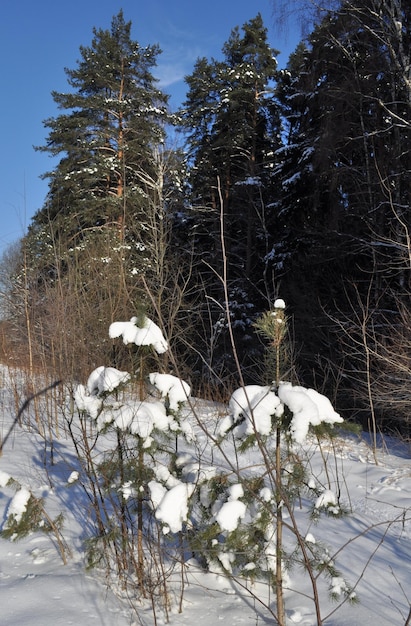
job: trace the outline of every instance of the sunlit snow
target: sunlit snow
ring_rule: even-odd
[[[168,351],[168,344],[163,335],[162,331],[153,321],[146,317],[143,317],[141,325],[138,325],[137,317],[132,317],[128,322],[113,322],[109,328],[109,334],[110,338],[114,338],[123,337],[123,344],[128,344],[133,343],[139,346],[152,346],[160,354]]]
[[[186,402],[190,395],[191,391],[190,386],[183,380],[170,374],[163,374],[157,372],[149,374],[149,379],[152,385],[154,385],[160,393],[162,397],[168,399],[170,411],[178,411],[180,404]]]
[[[314,527],[305,508],[295,510],[301,534],[310,551],[326,544],[331,549],[324,552],[324,559],[334,558],[344,573],[329,580],[329,590],[337,599],[347,593],[345,575],[353,582],[358,581],[359,604],[353,609],[345,603],[328,622],[366,626],[388,626],[405,623],[409,610],[409,604],[403,593],[409,580],[411,481],[408,447],[388,439],[378,451],[379,465],[375,463],[365,438],[339,438],[335,444],[338,454],[328,466],[328,476],[324,476],[323,451],[308,435],[303,444],[310,453],[309,488],[324,487],[314,503],[320,509],[336,506],[338,489],[351,508],[351,514],[337,520],[321,519]],[[135,613],[111,595],[95,574],[85,573],[83,540],[88,518],[89,503],[81,487],[83,470],[63,429],[56,443],[56,465],[46,465],[45,440],[35,429],[17,425],[14,438],[9,439],[0,458],[1,515],[4,529],[7,517],[13,510],[18,516],[23,513],[33,488],[45,498],[45,508],[53,513],[64,512],[63,534],[73,554],[66,567],[62,563],[52,537],[36,532],[16,543],[0,539],[0,598],[2,602],[2,624],[9,626],[16,624],[42,625],[72,622],[86,626],[98,623],[104,626],[126,626],[136,621]],[[252,623],[273,620],[266,609],[251,601],[246,589],[226,580],[216,568],[207,574],[193,558],[184,564],[185,587],[183,612],[170,614],[170,623],[176,626],[191,623],[201,626],[218,623],[228,614],[232,623]],[[156,463],[154,480],[147,484],[147,501],[158,514],[167,537],[190,523],[189,500],[200,476],[212,477],[220,470],[225,461],[206,440],[194,417],[184,418],[194,429],[199,440],[197,457],[182,447],[177,458],[182,477],[179,481],[166,466]],[[305,570],[295,567],[290,573],[289,589],[286,593],[287,618],[289,622],[313,626],[317,623]],[[252,512],[243,501],[241,485],[235,481],[217,507],[215,514],[222,535],[235,531]],[[244,563],[244,571],[251,573],[266,569],[275,572],[275,525],[268,525],[255,558]],[[210,404],[202,404],[197,416],[211,433],[225,418]],[[275,601],[272,590],[256,582],[249,588],[275,611]],[[9,408],[2,414],[2,434],[6,433],[13,421],[13,393],[6,402],[3,388],[3,403]],[[139,490],[138,482],[127,480],[121,484],[120,492],[125,501],[134,498]],[[217,557],[228,572],[233,565],[234,554],[217,549]],[[149,607],[138,605],[139,618],[148,626],[155,624]],[[273,491],[264,486],[257,499],[269,504],[274,496]],[[250,468],[257,467],[257,449],[251,449],[246,458]],[[15,488],[8,485],[11,477],[26,485],[15,499]],[[233,438],[228,437],[224,450],[235,463]],[[322,594],[321,599],[324,614],[335,609],[335,603],[328,605]],[[207,507],[208,489],[203,488],[202,499]],[[157,614],[157,623],[165,622],[163,615]],[[51,478],[54,489],[44,487]]]
[[[112,392],[122,384],[127,383],[131,377],[129,373],[120,371],[115,368],[111,367],[100,366],[94,370],[90,375],[87,382],[87,389],[90,395],[94,395]]]
[[[222,437],[233,425],[236,436],[240,438],[252,434],[268,435],[272,431],[274,419],[282,417],[285,404],[293,414],[289,431],[292,438],[296,443],[302,444],[308,435],[310,426],[316,426],[322,423],[333,424],[342,423],[343,419],[333,408],[328,398],[314,390],[299,386],[295,386],[288,382],[281,382],[278,387],[277,393],[269,386],[250,385],[240,388],[233,392],[229,402],[229,414],[220,424],[219,433]]]
[[[25,487],[21,487],[16,493],[12,499],[7,510],[7,517],[12,516],[16,522],[20,521],[25,511],[26,511],[28,502],[31,496],[31,492]]]
[[[159,504],[156,509],[156,518],[165,524],[163,531],[166,535],[169,532],[176,533],[181,531],[183,523],[187,521],[188,511],[188,500],[194,489],[194,485],[187,483],[180,483],[165,492]]]

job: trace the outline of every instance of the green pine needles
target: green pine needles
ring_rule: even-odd
[[[287,318],[285,314],[285,302],[281,299],[277,299],[272,310],[265,312],[258,318],[254,324],[256,330],[268,343],[264,358],[265,370],[265,377],[271,377],[271,381],[278,385],[279,382],[286,373],[290,358],[290,350],[288,340],[288,329]]]

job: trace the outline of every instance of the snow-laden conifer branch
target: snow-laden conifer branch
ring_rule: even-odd
[[[161,354],[167,351],[169,347],[160,328],[148,317],[144,316],[139,326],[138,317],[132,317],[128,322],[115,322],[110,325],[109,332],[110,338],[117,338],[122,336],[124,344],[134,343],[138,346],[151,346],[155,349],[157,353]]]
[[[221,436],[234,427],[234,434],[239,438],[256,433],[266,436],[270,434],[275,426],[275,418],[283,416],[285,406],[291,411],[292,416],[288,432],[294,442],[299,444],[303,444],[309,432],[310,426],[317,426],[323,423],[331,425],[343,422],[343,418],[334,410],[328,398],[313,389],[309,389],[286,382],[280,382],[276,393],[268,386],[250,385],[237,389],[232,395],[229,402],[230,413],[222,422],[218,431]]]

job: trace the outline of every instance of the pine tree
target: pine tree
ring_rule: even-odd
[[[164,182],[167,159],[163,157],[168,98],[158,89],[152,72],[160,51],[157,46],[142,47],[131,36],[131,22],[126,22],[121,10],[113,19],[109,30],[94,29],[91,46],[80,46],[80,58],[75,69],[65,69],[70,90],[65,93],[52,92],[61,114],[44,122],[49,132],[45,146],[38,149],[59,159],[54,169],[43,176],[49,180],[49,192],[44,205],[34,217],[22,245],[24,255],[26,307],[32,317],[31,324],[43,342],[47,336],[47,360],[52,352],[65,370],[77,372],[81,362],[87,370],[98,360],[107,358],[108,341],[101,342],[96,338],[103,335],[100,323],[129,311],[130,301],[137,308],[146,297],[141,278],[158,285],[159,264],[163,263],[168,234],[168,218],[166,214]],[[85,345],[92,335],[101,354],[90,360]]]
[[[122,11],[113,19],[110,30],[95,29],[91,47],[80,47],[81,58],[75,70],[65,69],[71,91],[67,93],[53,92],[53,99],[63,113],[44,122],[50,133],[45,146],[38,149],[61,158],[56,168],[43,176],[50,179],[50,191],[45,206],[34,218],[32,227],[53,224],[58,237],[72,237],[72,246],[81,242],[87,230],[115,229],[118,241],[122,242],[135,228],[135,221],[144,221],[144,206],[145,190],[141,178],[141,173],[153,174],[155,167],[153,151],[164,139],[164,124],[166,117],[166,97],[157,88],[152,73],[159,51],[157,46],[142,47],[131,39],[131,22],[125,22]]]
[[[178,482],[168,469],[174,467],[177,450],[177,438],[180,433],[192,442],[193,430],[183,421],[180,411],[192,392],[188,383],[173,375],[151,372],[146,379],[144,371],[152,353],[163,354],[170,348],[160,328],[142,312],[139,319],[135,316],[129,321],[116,321],[109,326],[109,337],[115,340],[121,336],[124,344],[137,346],[140,353],[139,381],[133,381],[133,374],[110,367],[101,366],[90,373],[86,385],[78,385],[74,393],[74,398],[79,414],[92,420],[97,427],[96,441],[100,434],[115,433],[115,437],[110,438],[103,455],[88,444],[88,434],[83,430],[78,442],[73,426],[70,431],[76,443],[76,449],[86,451],[82,462],[87,469],[84,488],[92,504],[96,527],[96,536],[89,538],[87,558],[91,567],[98,564],[105,567],[108,579],[115,575],[116,583],[141,598],[150,597],[153,602],[160,600],[167,612],[169,603],[168,590],[168,577],[180,559],[170,558],[174,548],[164,551],[153,508],[160,489],[162,496],[167,490],[157,481],[161,476],[169,487]],[[148,397],[147,382],[151,388],[150,395],[158,394],[158,401]],[[95,481],[100,484],[97,490]],[[122,393],[127,386],[127,393]]]

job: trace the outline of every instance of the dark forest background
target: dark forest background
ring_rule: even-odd
[[[67,70],[67,93],[52,92],[60,114],[45,121],[46,139],[38,149],[59,158],[55,169],[44,174],[50,185],[44,204],[33,217],[26,235],[6,252],[1,262],[3,359],[30,367],[53,370],[63,380],[82,380],[90,370],[102,364],[137,368],[129,349],[115,346],[106,333],[109,323],[146,312],[159,322],[171,345],[175,360],[158,366],[176,369],[192,383],[194,392],[224,399],[239,382],[238,360],[245,383],[261,381],[270,375],[262,360],[263,347],[253,322],[280,297],[285,300],[291,329],[290,379],[326,392],[344,417],[384,430],[410,435],[411,325],[410,321],[411,65],[411,5],[392,0],[338,2],[313,18],[311,32],[302,38],[284,70],[279,69],[260,14],[230,32],[219,59],[199,58],[186,80],[187,94],[180,111],[172,111],[155,78],[158,46],[141,47],[131,36],[131,24],[121,12],[113,18],[110,30],[94,29],[90,45],[81,47],[77,67]]]

